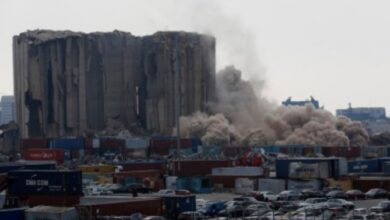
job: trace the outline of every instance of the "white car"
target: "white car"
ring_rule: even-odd
[[[157,193],[157,194],[168,195],[175,195],[175,190],[169,189],[161,189],[163,190],[159,190]]]
[[[263,191],[265,192],[261,192],[265,201],[274,201],[278,200],[278,195],[269,191]]]

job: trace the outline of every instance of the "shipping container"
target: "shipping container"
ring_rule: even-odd
[[[379,163],[377,159],[367,159],[365,160],[360,160],[348,161],[348,172],[351,173],[369,173],[378,172],[380,171],[379,167]]]
[[[152,137],[150,140],[150,155],[168,155],[177,149],[177,141],[176,137]],[[196,153],[198,150],[198,145],[200,144],[200,140],[187,138],[183,138],[181,139],[180,140],[180,148],[181,150],[186,149],[188,149],[188,152]]]
[[[210,193],[211,191],[211,183],[209,178],[205,177],[197,176],[193,176],[195,177],[179,177],[176,181],[176,188],[179,189],[186,189],[192,192],[193,193]]]
[[[224,149],[224,154],[226,157],[235,158],[241,156],[241,155],[249,152],[252,151],[252,148],[245,146],[225,146]]]
[[[115,172],[115,166],[108,164],[99,164],[95,165],[81,165],[77,167],[83,172],[90,173],[95,173],[93,172],[100,173],[111,173]]]
[[[147,138],[126,138],[125,141],[125,147],[128,149],[147,149],[149,146],[150,140]]]
[[[130,159],[130,158],[134,159],[135,158],[147,158],[148,156],[148,149],[126,149],[124,153],[125,156]]]
[[[59,163],[63,163],[64,161],[64,150],[60,149],[52,149],[38,148],[34,148],[32,149],[27,149],[23,151],[23,158],[27,160],[35,160],[52,161],[56,161]]]
[[[98,197],[85,197],[81,199],[80,204],[76,207],[79,212],[80,219],[85,220],[96,220],[98,216],[128,216],[135,213],[140,213],[147,216],[161,216],[163,213],[162,209],[163,209],[162,199],[157,197],[142,197],[132,198],[120,196],[100,196]]]
[[[50,148],[55,149],[75,150],[77,150],[84,149],[85,145],[85,142],[83,138],[55,138],[50,140]]]
[[[177,181],[178,177],[176,176],[166,176],[165,179],[165,188],[168,189],[172,189],[176,190],[177,188]]]
[[[382,170],[385,175],[389,175],[390,173],[390,161],[385,161],[387,162],[383,162],[382,165]]]
[[[342,189],[343,191],[347,191],[353,189],[353,182],[351,178],[340,179],[336,180],[332,178],[330,178],[325,180],[324,186],[329,187],[338,187]]]
[[[390,162],[390,157],[384,157],[376,159],[378,160],[379,173],[380,172],[384,172],[384,163],[389,162]]]
[[[3,220],[24,220],[25,214],[25,209],[27,208],[14,208],[10,209],[0,209],[0,219]]]
[[[288,179],[287,182],[287,189],[290,190],[300,191],[308,189],[314,190],[318,190],[322,189],[323,185],[322,181],[318,179],[308,180],[298,180]]]
[[[9,182],[8,193],[11,195],[82,195],[82,180],[81,171],[63,170],[17,170],[8,172]]]
[[[56,169],[56,163],[52,161],[26,161],[22,162],[8,162],[0,163],[0,173],[6,173],[10,171],[26,169],[48,170],[52,170]]]
[[[214,168],[223,167],[231,167],[234,165],[234,161],[230,160],[176,160],[178,161],[173,161],[173,163],[175,175],[184,177],[195,176],[204,176],[212,173],[212,169]]]
[[[327,158],[308,158],[297,158],[277,159],[275,167],[276,169],[276,177],[281,178],[325,178],[342,176],[347,174],[348,170],[347,161],[343,158],[337,158],[333,157]]]
[[[258,179],[258,190],[261,191],[269,191],[274,193],[277,194],[286,189],[286,180],[284,179],[274,179],[270,178],[264,179],[265,178],[262,178]]]
[[[355,189],[358,189],[363,191],[364,192],[365,192],[373,188],[382,188],[388,191],[390,191],[390,178],[388,177],[379,176],[375,177],[374,176],[366,177],[361,176],[359,179],[357,179],[353,180],[353,185]]]
[[[82,181],[83,185],[87,185],[92,183],[105,184],[110,184],[114,182],[113,174],[111,173],[89,173],[83,172],[82,175]]]
[[[196,196],[194,195],[165,195],[167,196],[162,196],[163,206],[165,207],[164,212],[164,216],[169,219],[177,219],[178,215],[183,212],[195,211],[196,209]]]
[[[20,149],[25,150],[25,149],[38,148],[49,148],[49,139],[43,138],[28,138],[26,139],[22,139],[20,143],[21,143]]]
[[[43,219],[52,220],[74,220],[79,218],[78,215],[77,210],[73,207],[64,207],[44,206],[35,206],[37,207],[30,208],[25,210],[25,220],[39,220]]]
[[[117,183],[124,185],[128,185],[136,183],[141,183],[143,184],[154,191],[157,191],[163,188],[163,184],[164,184],[163,180],[162,175],[159,170],[139,170],[137,171],[124,171],[116,173],[113,174],[114,182]]]
[[[65,196],[59,195],[32,195],[25,197],[20,201],[25,205],[31,207],[37,206],[40,205],[45,205],[61,207],[72,207],[79,204],[80,202],[80,195],[63,195]]]
[[[361,150],[362,157],[368,158],[372,158],[385,157],[387,156],[387,147],[383,146],[369,146],[365,147],[362,147]]]
[[[237,166],[235,167],[225,167],[213,168],[212,171],[212,175],[215,176],[219,176],[217,175],[224,176],[235,176],[238,174],[242,176],[258,176],[256,177],[262,176],[264,175],[264,171],[262,167],[247,167]]]
[[[251,192],[255,190],[255,180],[246,178],[237,178],[235,181],[235,193],[240,194],[246,194]]]
[[[222,156],[223,151],[223,147],[221,146],[199,146],[198,149],[198,153],[200,153],[204,156],[202,157],[213,157]]]
[[[116,165],[123,171],[127,171],[144,170],[160,170],[160,172],[164,173],[166,169],[166,161],[164,160],[135,160],[131,161],[127,161],[113,164]]]
[[[210,180],[211,186],[213,186],[214,189],[218,189],[221,187],[225,189],[234,189],[235,187],[235,185],[236,179],[241,178],[246,178],[257,181],[258,177],[254,176],[249,177],[238,174],[235,176],[225,176],[219,175],[213,176],[215,175],[210,175],[208,176]]]

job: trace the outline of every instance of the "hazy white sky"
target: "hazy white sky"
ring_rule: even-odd
[[[220,70],[224,65],[233,64],[242,71],[246,79],[265,79],[266,87],[263,94],[279,102],[291,96],[295,99],[305,99],[312,95],[333,112],[337,108],[345,108],[350,101],[353,106],[385,106],[390,112],[390,30],[390,1],[347,0],[341,1],[286,0],[282,1],[274,0],[263,1],[257,0],[186,1],[172,0],[134,1],[60,0],[36,0],[32,1],[1,0],[0,7],[0,94],[13,94],[12,36],[27,30],[38,29],[72,30],[84,32],[122,30],[138,35],[151,34],[159,30],[177,30],[196,31],[215,35],[217,39],[217,66]]]

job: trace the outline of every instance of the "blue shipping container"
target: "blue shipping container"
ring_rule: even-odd
[[[372,159],[370,160],[362,160],[348,161],[348,172],[351,173],[369,173],[378,172],[380,171],[378,159]]]
[[[55,138],[57,139],[52,139],[50,142],[50,148],[56,149],[56,148],[68,150],[77,150],[84,149],[85,143],[83,138]]]
[[[389,162],[390,161],[390,157],[384,157],[376,159],[378,160],[378,167],[379,171],[377,172],[383,172],[383,165],[385,162]]]
[[[10,171],[25,169],[47,170],[52,170],[56,169],[56,162],[44,162],[32,161],[28,161],[26,162],[10,162],[0,163],[0,173],[6,173]]]
[[[3,220],[24,220],[24,216],[25,210],[27,208],[15,208],[11,209],[0,209],[0,219]]]
[[[19,170],[15,171],[12,171],[8,173],[9,182],[8,193],[12,195],[82,195],[82,176],[81,171],[77,170]]]

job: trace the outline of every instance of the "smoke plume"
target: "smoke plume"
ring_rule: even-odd
[[[297,144],[306,145],[329,146],[363,146],[367,145],[368,139],[368,135],[360,122],[352,121],[345,117],[336,117],[326,110],[320,109],[315,109],[312,105],[300,106],[275,106],[265,98],[258,98],[251,82],[241,79],[241,72],[232,66],[228,66],[217,74],[217,101],[209,103],[210,110],[210,114],[202,113],[198,112],[191,116],[182,117],[180,122],[184,136],[201,138],[202,142],[207,145],[223,144],[242,145],[269,145],[273,144],[288,145],[293,145]]]

